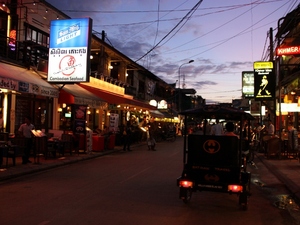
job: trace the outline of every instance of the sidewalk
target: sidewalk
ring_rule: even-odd
[[[300,201],[300,163],[298,159],[290,158],[281,158],[283,159],[273,158],[267,159],[263,153],[259,153],[255,153],[257,159],[261,161],[271,173],[273,173],[286,187],[290,192],[292,197],[296,199],[299,203]]]
[[[30,156],[32,163],[22,164],[22,157],[18,156],[16,159],[16,165],[14,166],[11,158],[8,158],[8,165],[6,168],[6,157],[3,157],[3,163],[0,169],[0,181],[8,180],[9,179],[19,177],[24,175],[42,171],[61,166],[81,161],[96,158],[105,155],[110,154],[117,151],[120,151],[124,148],[121,146],[115,146],[114,150],[107,150],[99,152],[94,152],[94,151],[89,154],[85,153],[74,153],[71,155],[66,153],[64,157],[60,156],[55,157],[57,158],[52,157],[48,157],[46,160],[42,154],[34,160],[34,158]]]

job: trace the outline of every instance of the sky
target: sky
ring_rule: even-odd
[[[272,27],[274,37],[276,35],[278,20],[297,7],[300,0],[205,0],[201,1],[195,0],[89,0],[82,1],[74,0],[64,1],[60,0],[46,0],[52,5],[72,18],[90,17],[93,21],[93,31],[100,32],[105,31],[108,43],[137,63],[141,65],[163,80],[168,83],[176,83],[176,88],[180,84],[181,88],[191,88],[196,90],[196,95],[202,96],[209,103],[231,103],[233,99],[241,99],[242,93],[242,71],[253,71],[253,62],[269,60],[270,31]],[[191,63],[187,63],[191,60],[195,60]]]

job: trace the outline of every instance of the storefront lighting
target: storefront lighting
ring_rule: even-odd
[[[261,106],[261,115],[264,116],[265,116],[265,106]]]
[[[66,103],[63,103],[62,106],[62,108],[66,108],[67,104],[66,106]]]
[[[117,108],[120,108],[121,106],[122,105],[117,105]]]
[[[89,110],[88,109],[87,114],[91,114],[91,111]]]
[[[113,69],[113,65],[112,67],[110,64],[109,69]]]
[[[96,113],[99,114],[99,110],[97,108]]]
[[[300,107],[300,97],[298,97],[298,107]]]
[[[292,90],[291,95],[295,95],[297,93],[293,91]]]
[[[58,108],[58,112],[62,112],[62,108]]]

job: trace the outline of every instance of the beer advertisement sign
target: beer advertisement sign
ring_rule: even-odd
[[[273,100],[275,97],[276,77],[274,73],[274,71],[273,62],[268,62],[262,61],[264,62],[254,62],[254,94],[255,100]]]
[[[92,20],[89,18],[80,18],[78,19],[55,20],[51,21],[50,30],[50,39],[48,69],[48,77],[46,81],[56,83],[72,83],[87,82],[89,81],[90,63],[90,50],[91,40]]]

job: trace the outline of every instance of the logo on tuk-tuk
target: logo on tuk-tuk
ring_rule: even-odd
[[[210,154],[214,154],[218,152],[220,150],[220,146],[219,142],[215,141],[217,140],[210,140],[212,139],[208,140],[205,143],[204,141],[203,147],[204,151],[205,151]]]
[[[220,178],[215,174],[206,174],[204,177],[206,181],[217,182],[218,182]]]

